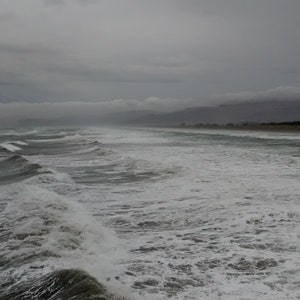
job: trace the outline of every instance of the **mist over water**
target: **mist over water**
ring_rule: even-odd
[[[299,202],[300,136],[296,133],[220,131],[216,130],[129,128],[49,128],[0,130],[0,299],[110,299],[216,299],[299,299],[300,262],[299,253],[300,206]]]

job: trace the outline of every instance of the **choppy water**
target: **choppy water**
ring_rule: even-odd
[[[0,299],[124,299],[233,299],[300,299],[300,135],[295,133],[219,131],[180,129],[54,128],[38,128],[34,130],[1,130],[0,134]]]

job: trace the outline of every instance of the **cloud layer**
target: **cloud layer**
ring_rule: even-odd
[[[20,120],[28,118],[59,118],[87,120],[91,117],[99,117],[100,120],[108,115],[114,114],[119,112],[140,111],[147,111],[157,113],[166,113],[181,110],[192,107],[199,106],[198,101],[192,98],[181,99],[149,97],[144,99],[115,99],[107,101],[90,102],[72,101],[34,103],[24,102],[14,102],[0,103],[0,126],[13,126]],[[276,101],[300,101],[300,87],[278,87],[278,88],[262,91],[251,91],[214,96],[206,100],[206,105],[217,105],[225,103],[247,102]]]
[[[123,1],[113,0],[0,0],[1,7],[0,20],[0,102],[5,103],[36,103],[46,103],[79,102],[88,103],[99,102],[101,107],[114,106],[118,98],[136,109],[148,105],[149,99],[155,99],[156,106],[163,110],[172,110],[193,105],[208,105],[217,103],[222,99],[230,101],[235,98],[249,100],[258,96],[262,98],[272,97],[272,92],[283,97],[293,89],[296,98],[299,91],[289,87],[298,86],[300,81],[300,20],[299,16],[300,0],[226,0],[152,0],[127,0]],[[244,92],[244,91],[268,91],[264,92]]]
[[[264,91],[247,91],[236,93],[229,93],[224,95],[220,95],[212,97],[213,100],[220,103],[237,102],[247,102],[252,101],[256,102],[261,101],[300,101],[300,87],[286,86],[281,86],[276,88],[275,88]]]

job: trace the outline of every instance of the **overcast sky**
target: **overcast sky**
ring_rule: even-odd
[[[82,101],[94,111],[97,107],[101,112],[132,109],[174,110],[192,106],[208,105],[232,100],[248,100],[271,97],[287,99],[300,98],[300,0],[108,0],[0,0],[0,118],[9,118],[13,115],[24,116],[44,110],[54,114],[63,107],[67,110],[78,109]]]

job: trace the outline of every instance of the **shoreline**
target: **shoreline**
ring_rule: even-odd
[[[254,131],[260,131],[281,132],[300,132],[300,124],[294,124],[296,125],[288,124],[274,123],[276,124],[230,124],[224,125],[210,124],[182,125],[177,126],[178,128],[199,129],[228,130],[233,130]]]

